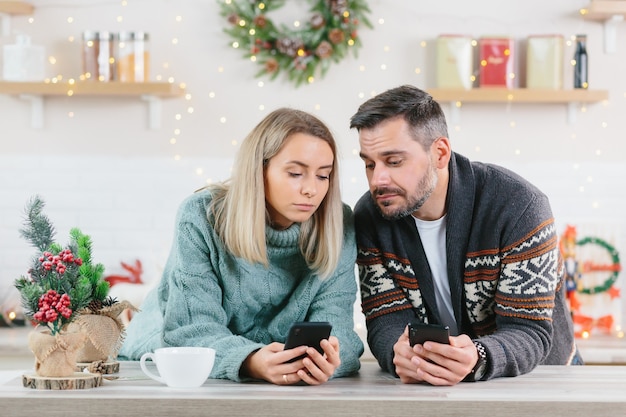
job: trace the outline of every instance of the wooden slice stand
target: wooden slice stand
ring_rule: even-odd
[[[22,377],[23,386],[26,388],[52,390],[64,390],[87,389],[98,387],[102,384],[102,375],[98,374],[79,372],[75,372],[73,376],[63,377],[44,377],[33,374],[24,374]]]
[[[120,368],[120,363],[116,361],[111,362],[81,362],[77,363],[77,368],[79,371],[83,371],[87,368],[87,371],[92,373],[111,374],[118,373]]]

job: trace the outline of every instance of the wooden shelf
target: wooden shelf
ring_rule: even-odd
[[[593,0],[588,6],[579,10],[580,15],[585,19],[602,22],[604,26],[604,48],[606,53],[612,53],[616,51],[617,25],[623,22],[626,17],[626,0]]]
[[[118,82],[80,82],[74,83],[64,82],[60,83],[46,82],[24,82],[0,81],[0,94],[15,95],[31,102],[31,125],[34,129],[43,127],[43,102],[45,97],[87,97],[91,96],[128,97],[137,97],[147,102],[149,107],[149,127],[156,130],[160,127],[161,111],[161,98],[181,97],[184,93],[184,88],[173,83],[159,82],[126,83]]]
[[[34,9],[33,5],[29,3],[21,1],[8,1],[0,0],[0,36],[7,36],[11,33],[10,26],[10,22],[12,15],[29,15],[33,13]]]
[[[517,103],[540,104],[568,104],[568,119],[570,123],[574,123],[576,111],[575,105],[581,103],[596,103],[609,99],[608,90],[589,90],[583,89],[561,90],[523,89],[489,88],[478,88],[469,90],[461,89],[427,89],[436,101],[450,103],[451,120],[456,123],[460,117],[460,107],[467,103]]]
[[[48,82],[24,82],[0,81],[0,94],[7,94],[16,95],[29,94],[47,96],[127,96],[129,97],[147,95],[161,97],[161,98],[182,96],[185,90],[178,85],[172,83],[160,82],[145,82],[139,83],[117,82],[80,82],[72,83],[64,82],[60,83]]]
[[[580,13],[584,19],[602,21],[612,18],[614,16],[626,16],[626,0],[593,0],[588,6],[580,10]]]
[[[19,15],[28,15],[32,14],[34,10],[34,6],[29,3],[21,1],[0,1],[0,14]]]
[[[574,102],[583,103],[589,103],[600,102],[608,99],[608,91],[604,90],[587,90],[583,89],[561,90],[521,89],[491,88],[478,88],[470,90],[456,89],[429,89],[428,92],[432,95],[435,100],[445,102],[478,103],[544,103],[565,104]]]

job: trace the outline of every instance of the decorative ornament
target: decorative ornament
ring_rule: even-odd
[[[594,328],[610,334],[614,324],[613,315],[607,314],[597,317],[587,315],[582,313],[583,304],[579,299],[578,295],[595,296],[605,293],[612,300],[620,297],[620,289],[614,286],[621,270],[621,265],[618,251],[609,242],[597,237],[585,237],[577,240],[577,232],[574,226],[568,225],[562,236],[559,244],[561,253],[563,256],[567,291],[574,324],[579,329],[575,331],[576,337],[588,337]],[[588,245],[600,247],[600,253],[606,252],[612,263],[603,263],[592,260],[586,260],[582,261],[576,252],[576,248]],[[585,275],[599,273],[605,272],[609,275],[601,282],[596,281],[596,285],[585,285]]]
[[[221,16],[227,19],[228,25],[224,30],[232,39],[232,47],[245,50],[245,56],[262,67],[256,76],[269,75],[273,81],[282,71],[298,87],[304,82],[313,83],[316,75],[324,76],[333,62],[338,62],[352,51],[355,56],[361,43],[356,31],[361,24],[373,28],[366,16],[370,11],[364,0],[311,0],[311,15],[306,22],[296,22],[297,29],[291,29],[282,24],[275,24],[268,16],[269,12],[279,9],[285,5],[286,0],[267,0],[263,1],[243,0],[221,0]]]
[[[93,360],[106,360],[116,356],[123,337],[122,323],[115,319],[124,309],[131,307],[128,303],[121,303],[107,295],[111,286],[104,279],[104,265],[92,263],[92,242],[90,236],[73,227],[70,232],[70,242],[64,247],[54,241],[55,230],[49,218],[43,214],[44,202],[39,196],[35,196],[27,203],[24,227],[19,232],[37,250],[27,274],[15,280],[14,284],[20,293],[25,316],[39,327],[30,333],[29,346],[35,355],[35,376],[25,378],[25,384],[35,380],[33,387],[50,389],[54,385],[47,378],[64,377],[76,382],[77,361],[86,359],[85,350],[97,353]],[[108,320],[112,322],[99,327],[101,320]],[[99,381],[97,377],[87,378],[90,383]],[[78,380],[83,381],[86,376],[79,373]]]

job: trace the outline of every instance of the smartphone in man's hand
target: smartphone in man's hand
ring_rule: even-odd
[[[449,327],[441,325],[415,322],[411,322],[408,324],[409,330],[409,341],[411,346],[418,344],[422,344],[427,341],[432,341],[445,344],[449,344]]]

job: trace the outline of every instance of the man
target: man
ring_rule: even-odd
[[[439,105],[426,92],[411,86],[402,86],[387,91],[365,102],[351,119],[351,127],[359,131],[360,155],[364,162],[370,190],[356,204],[355,213],[362,306],[367,322],[369,347],[383,370],[398,375],[403,383],[425,382],[435,385],[453,385],[461,381],[472,381],[525,374],[540,364],[581,364],[574,341],[571,319],[566,306],[563,279],[563,263],[558,250],[556,229],[548,198],[535,187],[516,174],[498,166],[474,162],[452,151],[444,115]],[[412,321],[445,325],[450,327],[449,345],[430,341],[410,347],[407,324]]]

